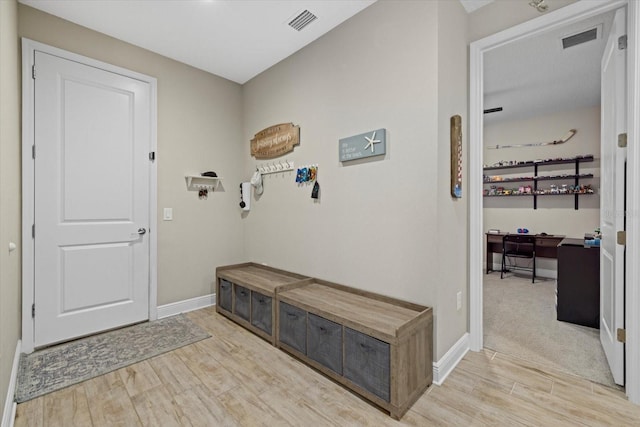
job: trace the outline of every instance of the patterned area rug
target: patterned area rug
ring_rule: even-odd
[[[109,372],[201,340],[210,336],[182,314],[155,321],[142,323],[63,344],[26,354],[21,354],[15,400],[20,403],[57,390]]]

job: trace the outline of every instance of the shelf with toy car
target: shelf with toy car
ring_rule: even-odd
[[[533,198],[533,208],[537,210],[537,196],[575,196],[574,209],[579,209],[578,196],[596,194],[591,184],[584,184],[579,181],[594,178],[593,173],[580,173],[580,163],[595,161],[593,155],[583,155],[570,158],[564,158],[528,161],[502,161],[490,166],[485,166],[482,172],[504,169],[510,170],[520,168],[533,168],[534,172],[533,176],[509,176],[505,177],[498,175],[492,176],[485,174],[483,178],[484,184],[491,186],[483,188],[483,197],[503,197],[528,196]],[[539,175],[539,166],[560,165],[563,164],[573,164],[575,168],[575,173],[567,173],[551,175]],[[573,184],[551,184],[545,188],[539,188],[538,183],[542,181],[553,181],[573,180]],[[530,181],[534,185],[521,185],[517,187],[510,187],[506,184],[517,182],[525,183]]]

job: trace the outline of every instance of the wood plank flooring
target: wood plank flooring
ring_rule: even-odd
[[[576,426],[640,426],[640,407],[630,404],[621,392],[560,372],[546,371],[542,367],[490,351],[468,353],[442,386],[431,386],[399,422],[298,361],[220,315],[211,307],[187,314],[191,319],[209,332],[213,337],[202,341],[18,405],[15,426],[355,426],[428,426],[435,425]]]

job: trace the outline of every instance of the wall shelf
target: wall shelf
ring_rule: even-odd
[[[534,181],[557,180],[563,180],[579,178],[580,179],[586,179],[595,177],[593,174],[581,174],[579,175],[559,175],[549,176],[525,177],[507,178],[499,180],[490,180],[484,181],[484,184],[511,183],[514,182],[530,182]]]
[[[210,177],[198,175],[185,175],[186,184],[188,190],[196,191],[205,189],[209,191],[213,191],[217,188],[219,183],[223,179],[220,177]]]
[[[484,167],[483,172],[496,170],[526,168],[533,168],[534,172],[533,176],[516,177],[497,180],[488,178],[485,174],[483,185],[493,185],[498,186],[506,183],[523,182],[533,182],[533,188],[529,187],[530,193],[492,194],[484,194],[484,197],[513,197],[526,196],[533,197],[533,209],[537,209],[537,196],[574,196],[574,206],[575,210],[579,210],[578,196],[595,194],[592,192],[581,192],[573,191],[552,193],[548,192],[543,192],[538,187],[538,181],[565,180],[573,180],[575,187],[578,187],[581,179],[590,179],[594,177],[592,173],[586,174],[581,174],[579,170],[580,163],[589,162],[594,162],[594,155],[586,155],[572,158],[529,161],[519,162],[516,164],[503,164]],[[575,164],[575,174],[549,175],[538,175],[540,166],[559,165],[562,164]]]

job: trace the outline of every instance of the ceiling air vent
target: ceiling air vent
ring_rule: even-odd
[[[563,49],[565,49],[584,43],[594,40],[598,39],[598,27],[597,27],[581,32],[577,34],[566,37],[562,39],[562,43]]]
[[[314,14],[307,10],[305,10],[299,14],[287,24],[296,30],[300,31],[312,22],[318,18]]]

